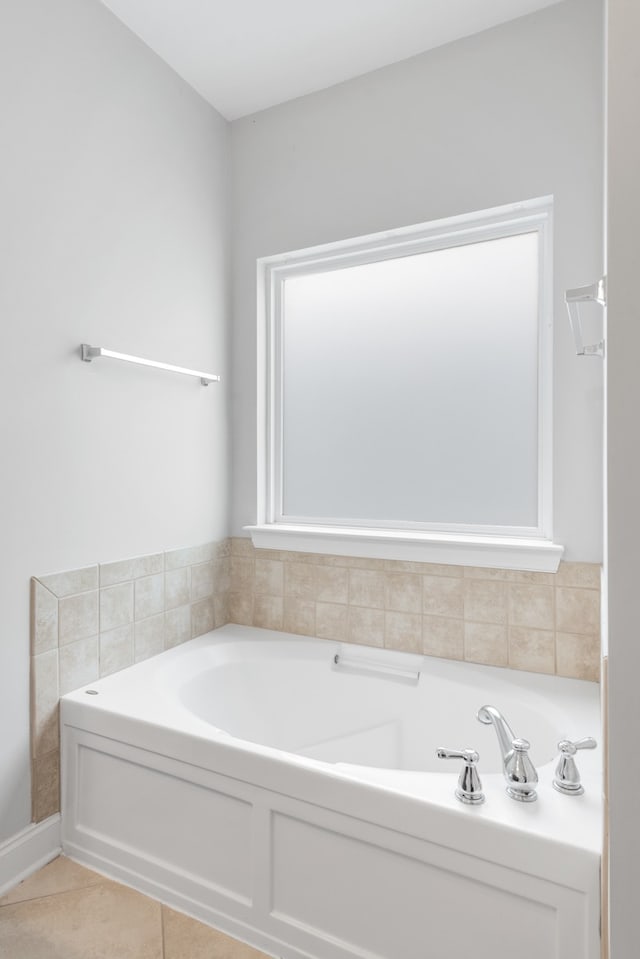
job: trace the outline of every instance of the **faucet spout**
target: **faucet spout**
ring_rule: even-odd
[[[536,770],[528,755],[530,745],[527,740],[517,738],[504,717],[495,707],[486,704],[477,712],[477,719],[484,724],[493,725],[496,732],[502,756],[504,777],[507,783],[506,791],[511,798],[521,802],[534,802],[537,797],[536,788],[538,777]]]
[[[508,756],[513,750],[513,742],[516,738],[515,734],[502,714],[494,707],[490,705],[485,705],[478,710],[477,719],[481,722],[488,725],[493,724],[496,732],[502,756],[503,762],[506,762]]]

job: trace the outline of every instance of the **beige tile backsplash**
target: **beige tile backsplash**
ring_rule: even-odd
[[[235,537],[231,542],[230,621],[363,645],[381,646],[442,657],[597,681],[599,675],[600,565],[562,562],[556,574],[287,552],[255,549],[249,539]]]
[[[229,622],[230,541],[185,548],[33,578],[31,587],[32,781],[33,820],[40,821],[59,809],[59,759],[58,700],[65,693]]]
[[[91,590],[86,592],[59,599],[58,608],[58,641],[60,646],[81,640],[98,633],[98,590]]]
[[[447,658],[597,681],[600,667],[600,566],[591,563],[561,563],[557,574],[345,557],[255,549],[249,539],[238,538],[33,578],[31,595],[33,819],[40,821],[59,809],[59,759],[58,698],[65,693],[229,622]]]

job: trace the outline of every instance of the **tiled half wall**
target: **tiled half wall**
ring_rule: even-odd
[[[221,541],[33,578],[31,584],[31,705],[32,817],[39,822],[59,810],[59,743],[58,700],[66,692],[117,671],[227,623],[230,580],[230,541]]]
[[[60,695],[229,622],[354,643],[597,681],[600,667],[600,567],[594,564],[561,563],[557,574],[464,567],[254,549],[250,539],[236,538],[32,579],[31,629],[32,657],[32,800],[34,821],[39,821],[59,810],[59,746],[58,703]]]
[[[321,555],[254,549],[250,539],[233,538],[231,552],[230,621],[345,642],[384,647],[447,658],[598,681],[600,665],[600,565],[562,562],[556,574]]]

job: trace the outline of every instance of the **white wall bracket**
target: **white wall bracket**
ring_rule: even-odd
[[[594,344],[584,344],[581,320],[580,319],[579,306],[580,302],[594,302],[604,307],[606,306],[606,276],[596,283],[586,286],[566,291],[565,300],[569,316],[569,320],[576,348],[576,354],[580,356],[604,356],[605,343],[603,339]]]

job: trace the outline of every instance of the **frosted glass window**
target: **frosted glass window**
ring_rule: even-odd
[[[551,410],[549,203],[532,201],[519,220],[510,209],[503,222],[474,213],[466,223],[445,220],[416,236],[408,230],[366,240],[276,258],[267,262],[266,385],[265,500],[258,513],[269,523],[302,528],[321,527],[413,530],[475,535],[550,538]]]
[[[537,528],[539,504],[539,345],[540,236],[534,231],[351,265],[286,276],[282,283],[281,302],[280,456],[281,480],[279,517],[282,521],[371,526],[452,526]]]

